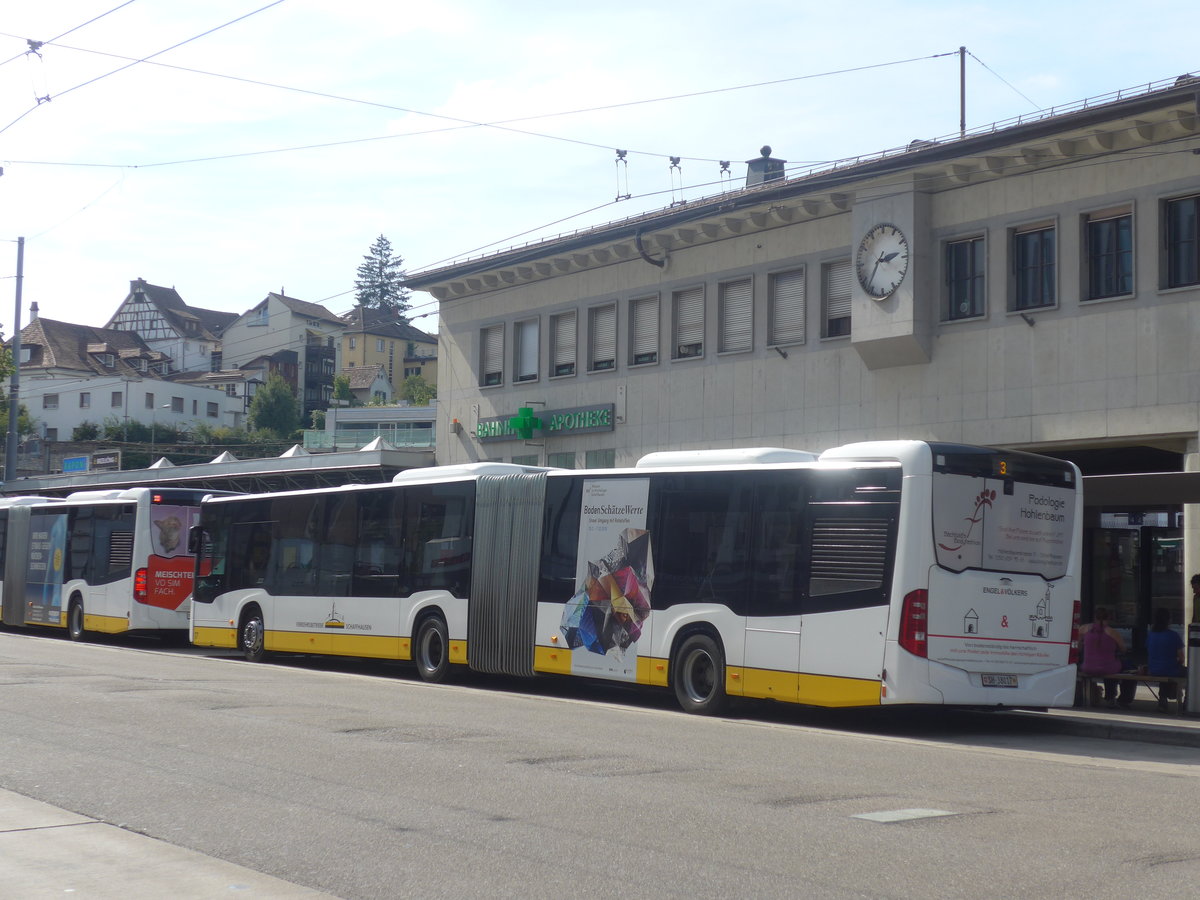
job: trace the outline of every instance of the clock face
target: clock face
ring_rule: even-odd
[[[880,300],[890,296],[905,278],[909,263],[909,245],[904,235],[894,224],[882,223],[874,226],[865,234],[858,247],[855,264],[857,278],[864,291],[873,298]]]

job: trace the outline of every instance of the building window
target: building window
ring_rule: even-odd
[[[528,454],[526,455],[515,455],[511,457],[511,462],[516,465],[539,466],[539,458],[537,454]]]
[[[575,452],[560,452],[548,454],[547,459],[547,465],[556,468],[575,469]]]
[[[589,371],[604,371],[614,369],[616,356],[616,307],[614,303],[600,307],[589,309]]]
[[[652,364],[658,362],[659,332],[659,300],[657,296],[633,299],[630,304],[630,365]]]
[[[718,290],[718,317],[719,331],[718,352],[730,352],[751,350],[753,346],[753,294],[751,277],[720,284]]]
[[[351,336],[348,340],[348,349],[352,350],[356,349],[356,337]]]
[[[672,342],[674,359],[696,358],[703,356],[704,328],[704,287],[700,286],[674,292],[672,296],[673,338]]]
[[[384,339],[380,338],[377,338],[376,343],[376,352],[383,352],[385,349],[384,343]]]
[[[192,405],[192,409],[191,411],[193,416],[197,415],[198,411],[198,401],[193,398]]]
[[[615,449],[611,449],[589,450],[585,452],[585,467],[589,469],[606,468],[615,468]]]
[[[184,400],[180,397],[172,397],[171,399],[170,408],[173,413],[184,413]]]
[[[59,408],[59,396],[56,392],[52,394],[44,394],[42,408],[48,410],[55,410]]]
[[[769,326],[768,343],[773,346],[804,343],[806,335],[806,270],[800,269],[772,274],[769,278]]]
[[[985,246],[983,236],[946,243],[945,272],[948,302],[947,319],[954,320],[978,317],[985,313]]]
[[[122,408],[123,398],[122,392],[118,391],[111,392],[110,404],[112,408]]]
[[[90,392],[81,392],[79,396],[79,405],[81,409],[86,409],[91,407],[91,396]]]
[[[1200,195],[1169,201],[1165,204],[1166,232],[1166,287],[1171,288],[1200,283]]]
[[[145,395],[145,408],[153,410],[155,407],[155,403],[154,394],[148,391]]]
[[[45,434],[45,440],[49,442],[54,442],[58,440],[58,432],[57,428],[47,428]]]
[[[551,316],[551,376],[575,375],[577,338],[576,335],[576,313],[574,311]]]
[[[1041,226],[1013,233],[1014,311],[1030,309],[1055,306],[1056,300],[1056,231],[1054,227]]]
[[[495,386],[503,383],[503,362],[504,328],[503,324],[497,324],[481,330],[480,347],[480,360],[481,386]]]
[[[822,268],[823,328],[823,337],[839,337],[851,335],[851,295],[852,273],[851,261],[847,259],[824,264]]]
[[[538,364],[539,350],[538,341],[539,319],[530,319],[514,323],[514,382],[532,381],[538,379]]]
[[[111,353],[104,353],[99,356],[101,364],[107,368],[115,368],[115,356]]]
[[[1132,294],[1134,281],[1133,264],[1134,260],[1133,245],[1132,212],[1130,206],[1121,209],[1095,213],[1088,216],[1085,227],[1087,262],[1087,299],[1101,299]]]
[[[214,402],[206,402],[206,416],[212,418],[217,418],[219,415],[218,403]]]

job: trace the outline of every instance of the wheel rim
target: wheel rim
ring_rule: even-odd
[[[712,697],[716,681],[715,674],[715,665],[710,655],[700,650],[695,650],[687,657],[684,667],[684,688],[687,695],[693,702],[702,703],[708,700]]]
[[[436,672],[440,667],[445,657],[445,649],[441,634],[436,627],[429,626],[423,629],[418,647],[419,653],[419,661],[423,669],[429,672]]]
[[[262,649],[263,641],[263,624],[261,619],[257,617],[253,617],[247,621],[243,629],[243,645],[248,652],[256,653]]]

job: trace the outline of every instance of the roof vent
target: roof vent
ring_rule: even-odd
[[[746,182],[747,187],[785,178],[785,160],[771,157],[772,148],[768,145],[761,148],[761,156],[747,161],[748,168]]]

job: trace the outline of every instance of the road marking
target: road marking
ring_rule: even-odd
[[[850,817],[881,823],[891,823],[929,818],[955,816],[961,813],[934,809],[911,808],[905,809],[858,814]]]

